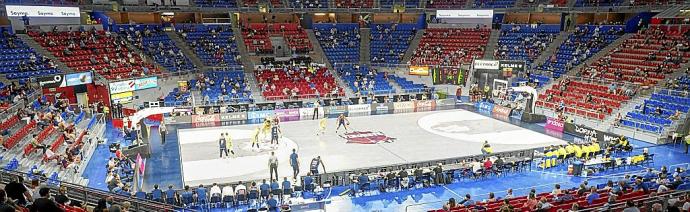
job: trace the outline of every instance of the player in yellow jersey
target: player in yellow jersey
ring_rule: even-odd
[[[323,118],[319,120],[319,129],[317,133],[317,136],[320,135],[326,134],[325,133],[327,125],[327,117],[323,117]]]
[[[251,138],[252,146],[251,145],[252,149],[256,144],[256,148],[259,149],[259,135],[261,131],[261,127],[259,126],[254,130],[252,140]]]

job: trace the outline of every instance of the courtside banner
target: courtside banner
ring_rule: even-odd
[[[370,110],[371,108],[372,112],[376,112],[378,114],[384,114],[389,113],[389,112],[393,107],[393,103],[372,103],[370,107]]]
[[[520,120],[522,119],[523,111],[524,110],[515,109],[517,110],[513,110],[511,114],[511,117],[516,119]]]
[[[493,112],[494,103],[484,102],[477,102],[475,105],[475,106],[479,111],[488,112]]]
[[[437,99],[436,102],[436,106],[438,107],[455,106],[456,104],[456,99]]]
[[[314,108],[300,108],[299,111],[300,119],[304,120],[308,119],[312,119],[310,118],[314,117]],[[318,109],[319,117],[323,117],[324,115],[324,108],[321,107]]]
[[[300,113],[299,109],[279,109],[275,110],[275,115],[282,121],[296,121],[300,119]]]
[[[221,122],[232,121],[246,121],[248,117],[247,113],[245,112],[236,112],[234,113],[227,113],[221,114],[220,113],[219,118]]]
[[[545,129],[546,129],[557,132],[563,132],[564,126],[564,122],[561,120],[556,118],[548,117],[547,118]]]
[[[326,106],[328,107],[323,107],[324,111],[324,114],[332,115],[335,114],[341,114],[347,112],[347,107],[345,106]]]
[[[251,111],[247,113],[248,115],[248,120],[260,119],[264,119],[269,116],[273,116],[275,112],[272,110],[265,110],[263,111]]]
[[[414,102],[410,101],[405,101],[407,102],[394,102],[393,105],[393,112],[396,113],[401,113],[414,112],[414,106],[415,108]]]
[[[172,117],[165,117],[165,123],[168,124],[185,123],[191,123],[192,119],[192,116],[176,116]]]
[[[359,104],[357,105],[348,105],[348,113],[370,113],[371,111],[371,105],[369,104]]]
[[[410,101],[405,101],[407,102],[395,102],[393,103],[393,107],[395,110],[402,109],[414,109],[414,102]]]
[[[573,135],[577,137],[584,138],[588,136],[590,137],[594,137],[600,142],[609,142],[618,139],[620,136],[616,134],[605,132],[590,128],[586,126],[582,125],[577,125],[570,123],[565,122],[564,125],[563,132]]]
[[[192,118],[192,123],[193,127],[211,127],[216,126],[221,123],[220,122],[220,118],[218,114],[207,114],[203,115],[193,115]]]
[[[508,117],[510,114],[512,110],[512,108],[510,108],[498,105],[496,105],[493,107],[492,114],[494,115],[504,117]]]
[[[436,101],[432,100],[416,100],[418,101],[414,101],[415,107],[415,111],[417,112],[426,111],[430,111],[435,109],[436,107]]]

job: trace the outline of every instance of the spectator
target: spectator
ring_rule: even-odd
[[[449,211],[454,208],[458,206],[457,205],[456,202],[454,198],[450,198],[448,201],[443,207],[444,210]]]
[[[628,200],[626,203],[626,207],[623,210],[623,212],[640,212],[639,208],[637,208],[632,200]]]
[[[65,211],[57,205],[50,197],[50,188],[46,187],[40,189],[39,193],[41,198],[37,198],[33,203],[30,208],[30,212],[52,212]]]
[[[474,205],[475,204],[474,200],[471,199],[471,195],[470,194],[466,194],[465,197],[459,204],[461,204],[467,207],[468,206]]]
[[[23,183],[23,178],[20,176],[17,177],[12,179],[10,183],[8,183],[5,187],[5,191],[7,192],[7,196],[13,200],[16,201],[17,204],[21,206],[25,205],[29,202],[27,201],[32,201],[31,193],[29,191],[25,186]]]
[[[165,202],[168,204],[177,205],[179,202],[178,196],[176,190],[175,192],[174,187],[173,185],[169,185],[168,188],[165,193]]]
[[[106,199],[101,198],[98,202],[96,207],[93,210],[93,212],[103,212],[108,211],[107,203]]]
[[[600,197],[600,196],[597,192],[597,191],[596,187],[592,186],[590,189],[590,193],[586,196],[586,199],[589,205],[593,204],[594,201]]]

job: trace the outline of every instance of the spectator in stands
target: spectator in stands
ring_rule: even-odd
[[[586,196],[586,201],[587,199],[588,204],[593,204],[594,201],[600,197],[600,196],[597,191],[596,187],[592,186],[590,189],[590,193]]]
[[[177,194],[177,191],[174,190],[174,186],[173,185],[169,185],[168,188],[165,193],[165,202],[169,204],[176,205],[179,203],[179,198]]]
[[[536,197],[534,193],[530,193],[528,196],[527,201],[524,203],[523,208],[526,208],[531,211],[536,209],[536,208],[540,201],[536,200]]]
[[[40,196],[41,197],[34,200],[32,206],[31,204],[30,211],[33,212],[54,211],[56,212],[59,211],[65,211],[61,208],[51,199],[50,194],[50,188],[46,187],[42,187],[39,192]]]
[[[457,205],[456,202],[454,198],[450,198],[448,201],[443,207],[444,210],[449,211],[454,208],[458,206]]]
[[[466,194],[465,197],[459,204],[463,205],[467,207],[475,204],[474,200],[471,199],[471,195],[470,194]]]
[[[204,184],[200,184],[196,190],[197,202],[198,203],[204,205],[207,203],[208,203],[208,199],[207,190],[203,185]]]
[[[103,212],[108,211],[107,200],[103,198],[102,198],[100,199],[99,199],[96,206],[93,210],[93,212]]]
[[[639,208],[635,206],[634,202],[632,200],[628,200],[626,203],[626,207],[623,210],[623,212],[640,212]]]
[[[17,176],[17,177],[12,179],[5,187],[5,191],[7,192],[7,196],[17,203],[18,205],[22,206],[27,204],[28,202],[33,200],[31,194],[24,184],[23,183],[23,179],[21,176]]]

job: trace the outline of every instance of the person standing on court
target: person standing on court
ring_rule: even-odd
[[[226,143],[226,156],[229,156],[229,154],[232,154],[232,157],[235,157],[235,154],[233,148],[233,141],[231,135],[230,137],[230,133],[225,133],[225,136],[224,136]]]
[[[269,157],[268,166],[269,164],[270,179],[273,180],[273,174],[275,173],[276,180],[278,180],[278,172],[277,174],[278,160],[276,156],[275,157],[275,152],[271,152],[271,156]]]
[[[226,141],[223,133],[222,132],[219,140],[219,144],[220,158],[223,158],[223,154],[224,152],[226,156],[228,155],[226,147]]]
[[[320,103],[318,99],[316,100],[315,100],[314,104],[314,108],[312,118],[312,120],[318,119],[319,117],[319,111]]]
[[[165,144],[167,132],[167,128],[164,122],[165,121],[161,121],[159,128],[159,131],[161,139],[162,144]]]
[[[292,153],[290,156],[290,164],[293,170],[293,179],[295,179],[296,180],[299,173],[299,165],[298,156],[296,152],[296,149],[292,149]]]

